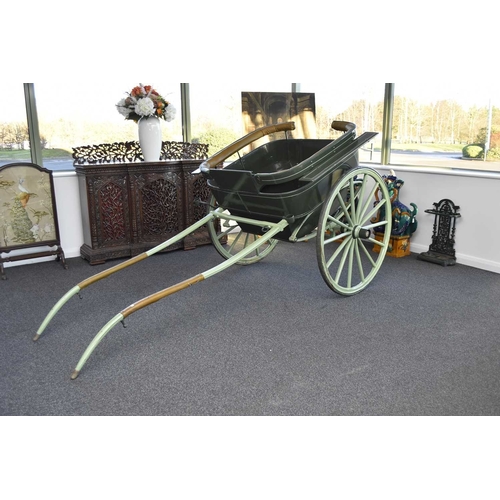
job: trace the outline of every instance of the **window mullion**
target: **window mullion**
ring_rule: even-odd
[[[24,83],[25,100],[30,148],[32,162],[38,165],[43,166],[42,150],[41,145],[36,104],[34,88],[34,83]]]

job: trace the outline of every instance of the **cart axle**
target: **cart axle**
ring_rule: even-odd
[[[371,230],[360,226],[355,226],[352,232],[352,237],[354,238],[367,239],[371,236]]]

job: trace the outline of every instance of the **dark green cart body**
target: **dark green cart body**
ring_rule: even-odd
[[[356,138],[354,132],[349,132],[334,140],[308,139],[280,139],[262,145],[223,168],[201,169],[218,204],[237,216],[274,222],[284,219],[288,220],[289,226],[274,238],[287,241],[296,230],[297,239],[311,232],[317,225],[322,206],[326,197],[333,186],[345,171],[358,166],[358,149],[377,134],[369,131]],[[247,232],[255,234],[263,230],[259,226],[242,224],[242,228]]]

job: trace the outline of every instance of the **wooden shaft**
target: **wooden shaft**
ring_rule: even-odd
[[[135,312],[164,298],[188,287],[194,284],[204,280],[205,278],[201,273],[195,276],[179,283],[171,286],[161,291],[155,293],[151,295],[140,300],[124,309],[120,314],[125,318]]]
[[[262,127],[246,135],[228,146],[201,164],[200,169],[213,167],[231,156],[236,152],[245,146],[262,137],[277,132],[291,130],[295,129],[295,122],[286,122],[281,124]]]
[[[90,277],[78,284],[79,288],[82,289],[104,278],[131,265],[143,260],[149,256],[144,252],[122,263],[112,267],[95,275]]]

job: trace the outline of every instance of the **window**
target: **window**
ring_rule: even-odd
[[[314,93],[316,121],[314,130],[318,138],[335,138],[338,134],[331,131],[331,121],[338,120],[355,122],[358,133],[377,130],[380,135],[360,149],[360,162],[381,163],[382,157],[392,165],[401,165],[500,172],[500,92],[494,87],[444,85],[434,82],[427,84],[305,83],[295,84],[297,93]],[[137,140],[137,125],[133,122],[124,120],[114,105],[137,83],[73,84],[34,84],[43,166],[55,170],[73,169],[72,148],[76,146]],[[190,141],[209,143],[211,155],[245,134],[242,116],[242,92],[290,93],[294,84],[288,83],[253,84],[230,84],[218,83],[189,84]],[[16,161],[31,161],[27,119],[23,85],[19,83],[2,83],[0,89],[10,99],[4,99],[0,107],[0,165]],[[187,130],[183,131],[180,83],[156,83],[152,85],[177,107],[177,118],[171,122],[162,122],[163,140],[184,141]],[[383,109],[392,109],[392,135],[382,143]],[[393,85],[394,95],[393,106],[384,103],[385,85]],[[391,146],[390,155],[386,145]]]
[[[366,131],[380,132],[378,136],[371,142],[364,145],[359,152],[359,158],[361,162],[381,162],[382,121],[385,83],[367,84],[361,84],[351,83],[347,84],[323,83],[300,83],[300,92],[314,92],[316,104],[316,119],[319,138],[335,138],[341,134],[333,131],[331,125],[333,120],[348,121],[356,124],[358,135]]]
[[[499,92],[495,95],[486,88],[455,85],[423,84],[414,85],[396,83],[394,89],[393,129],[390,163],[404,165],[438,167],[450,169],[464,169],[500,171],[500,112],[495,106],[500,105]],[[485,162],[484,153],[485,146],[488,151]]]
[[[3,98],[0,105],[0,166],[15,162],[31,162],[31,154],[29,140],[25,101],[23,86],[21,83],[0,83],[0,92]]]
[[[74,82],[70,84],[34,83],[44,167],[55,170],[73,169],[72,148],[79,146],[137,140],[137,124],[131,120],[126,120],[118,112],[115,105],[138,83],[110,83],[103,84]],[[180,83],[158,83],[154,82],[153,87],[176,107],[178,119],[171,122],[162,121],[163,140],[182,140],[182,131],[180,103]]]
[[[189,84],[191,123],[191,133],[193,142],[209,144],[209,155],[214,154],[241,137],[246,134],[242,116],[242,92],[277,92],[286,93],[291,92],[291,83],[249,84],[222,84],[216,81],[215,83]]]

